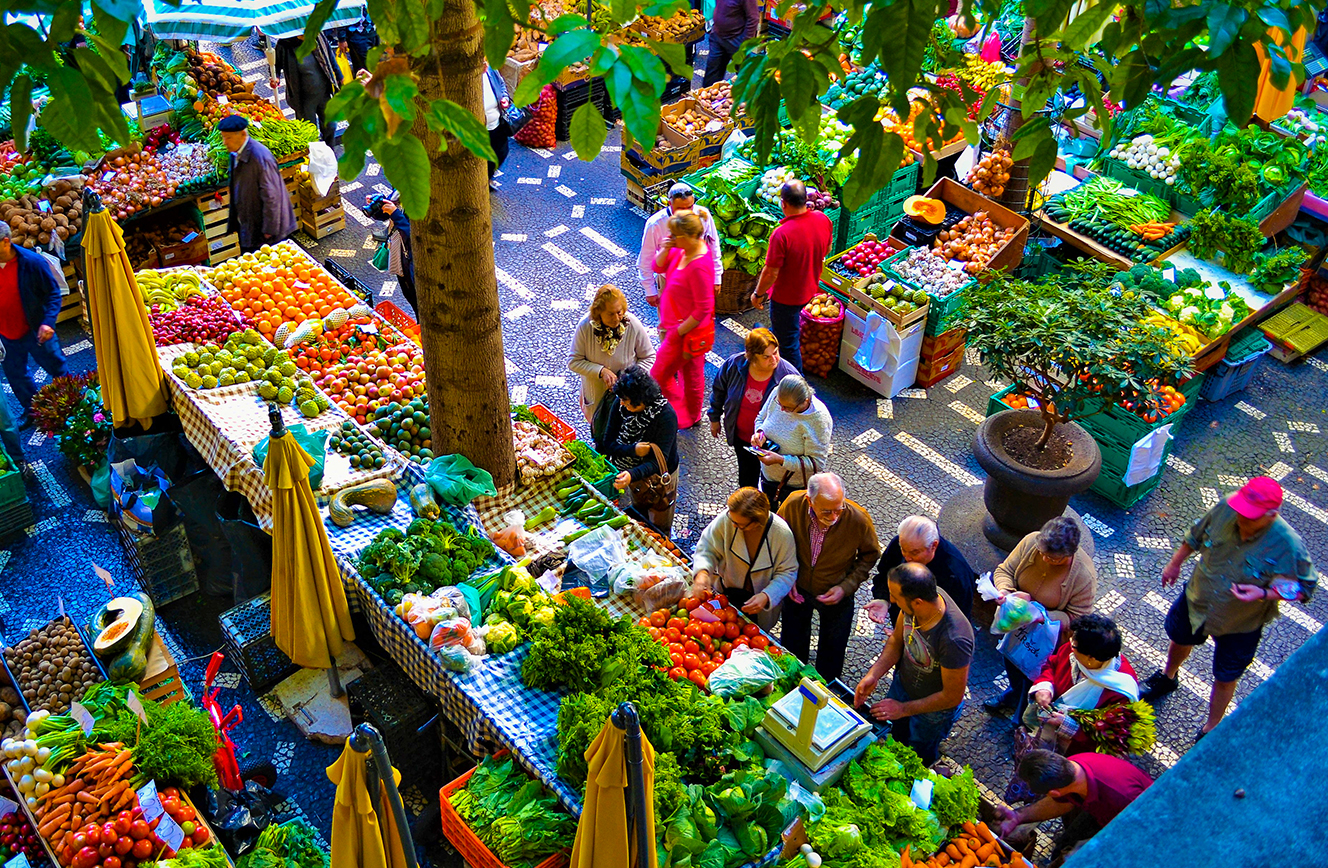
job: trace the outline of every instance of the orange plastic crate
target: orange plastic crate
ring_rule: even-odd
[[[530,411],[544,424],[558,441],[565,443],[576,439],[576,433],[572,426],[562,420],[546,407],[540,404],[536,404],[529,407]]]
[[[420,328],[419,324],[390,300],[385,300],[378,303],[375,307],[375,311],[419,346],[420,342]]]
[[[475,769],[471,769],[441,789],[440,794],[441,826],[444,835],[471,868],[507,868],[479,839],[474,832],[459,815],[450,803],[450,794],[465,787]],[[570,862],[566,851],[561,851],[540,862],[535,868],[562,868]],[[494,758],[503,758],[508,751],[499,751]]]

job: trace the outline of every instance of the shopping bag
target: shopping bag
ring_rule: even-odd
[[[491,474],[475,466],[464,456],[457,454],[434,457],[426,471],[426,480],[439,498],[455,506],[464,507],[481,495],[493,497],[497,494]]]
[[[1032,623],[1025,624],[1006,634],[998,645],[998,650],[1027,677],[1032,681],[1037,678],[1047,658],[1054,652],[1059,640],[1060,623],[1048,617],[1044,608],[1035,602],[1033,605],[1042,611],[1040,619]]]
[[[627,550],[620,533],[615,529],[605,525],[596,528],[568,545],[568,556],[570,561],[595,580],[604,579],[617,566],[625,562],[627,557]]]
[[[112,437],[108,447],[110,516],[132,532],[146,534],[159,534],[171,529],[180,518],[171,500],[162,496],[170,487],[173,479],[183,478],[190,466],[189,450],[179,432],[132,437]]]
[[[310,487],[315,490],[319,488],[323,479],[326,454],[326,445],[331,432],[325,430],[310,432],[304,424],[294,424],[286,429],[315,462],[309,472]],[[253,449],[253,458],[260,468],[263,468],[268,451],[270,437],[264,437]]]
[[[341,76],[341,82],[343,85],[351,82],[354,78],[354,72],[350,62],[348,52],[338,49],[336,53],[336,60]]]

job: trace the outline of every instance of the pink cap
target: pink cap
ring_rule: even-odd
[[[1260,476],[1251,479],[1237,491],[1227,498],[1228,505],[1246,519],[1260,519],[1268,513],[1279,509],[1283,500],[1283,489],[1277,481],[1267,476]]]

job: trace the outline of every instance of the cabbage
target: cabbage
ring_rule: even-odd
[[[825,856],[845,856],[856,852],[864,847],[860,830],[856,824],[849,823],[836,825],[830,829],[828,838],[821,844],[822,850],[818,851]]]

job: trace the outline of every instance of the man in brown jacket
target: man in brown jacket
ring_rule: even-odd
[[[799,569],[795,587],[784,600],[781,641],[785,648],[804,661],[809,660],[812,612],[817,610],[821,616],[816,669],[828,682],[841,676],[854,616],[854,595],[882,553],[872,520],[863,508],[845,497],[844,481],[836,474],[827,472],[811,475],[806,489],[790,495],[778,512],[794,533]]]

